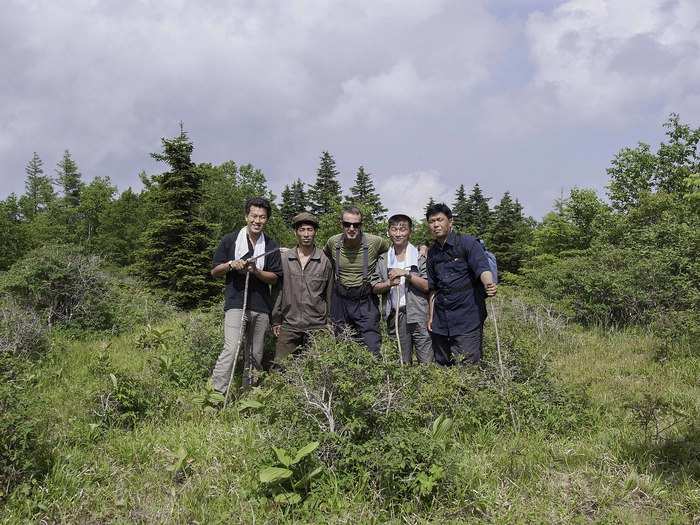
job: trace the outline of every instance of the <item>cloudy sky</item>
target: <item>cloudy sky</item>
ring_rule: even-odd
[[[343,0],[227,1],[4,0],[0,20],[0,196],[23,191],[25,165],[36,150],[50,173],[65,149],[70,149],[85,178],[109,175],[119,188],[139,187],[138,171],[163,171],[148,155],[159,149],[161,136],[175,136],[181,119],[195,145],[195,161],[219,163],[229,159],[261,167],[275,193],[295,177],[313,183],[321,151],[334,154],[346,190],[360,164],[371,172],[388,208],[418,213],[430,196],[452,202],[455,189],[462,182],[468,189],[477,182],[496,200],[509,189],[534,217],[541,217],[560,194],[573,186],[595,187],[603,193],[609,161],[619,148],[641,141],[657,144],[664,133],[661,125],[672,111],[694,126],[700,125],[700,1],[691,0]]]

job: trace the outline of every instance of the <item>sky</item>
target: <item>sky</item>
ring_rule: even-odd
[[[89,0],[4,0],[0,30],[0,197],[24,191],[25,166],[36,150],[50,175],[66,149],[70,150],[86,180],[108,175],[120,190],[140,187],[138,173],[166,171],[148,155],[161,149],[161,138],[178,135],[180,120],[195,146],[193,160],[217,164],[229,160],[262,168],[274,193],[296,178],[312,184],[324,149],[334,155],[346,193],[360,164],[370,173],[389,211],[419,215],[429,197],[451,204],[460,183],[468,190],[477,182],[495,204],[506,190],[519,199],[528,214],[541,219],[558,197],[574,187],[592,187],[605,195],[606,169],[617,151],[641,141],[656,145],[663,139],[663,125],[672,111],[692,126],[700,126],[700,3],[696,0],[291,0],[279,1]]]

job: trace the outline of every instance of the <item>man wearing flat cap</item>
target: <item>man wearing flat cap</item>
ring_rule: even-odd
[[[307,344],[309,335],[314,331],[324,328],[330,323],[330,300],[333,284],[333,268],[328,258],[314,243],[318,227],[318,218],[307,212],[301,212],[292,219],[293,226],[297,240],[297,246],[284,252],[281,257],[282,261],[283,278],[273,309],[271,319],[273,332],[277,339],[274,362],[278,365],[298,348]]]

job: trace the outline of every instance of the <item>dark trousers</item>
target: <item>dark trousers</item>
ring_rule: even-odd
[[[337,336],[348,328],[353,332],[353,339],[365,345],[375,357],[380,357],[381,334],[379,330],[380,314],[378,306],[378,297],[372,294],[356,297],[351,297],[340,295],[337,288],[334,288],[331,300],[331,319]]]
[[[277,337],[274,360],[276,364],[280,364],[281,362],[300,348],[308,345],[311,334],[323,328],[321,327],[304,330],[294,329],[283,325],[280,328],[280,335]]]
[[[431,334],[435,359],[437,363],[444,366],[474,364],[480,360],[482,351],[483,331],[483,324],[476,329],[464,334],[449,336],[435,334]]]

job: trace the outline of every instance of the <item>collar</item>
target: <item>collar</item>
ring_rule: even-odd
[[[293,248],[287,250],[287,256],[288,260],[298,260],[297,245]],[[314,250],[311,255],[309,259],[316,260],[320,260],[321,256],[321,249],[314,245]]]
[[[436,242],[437,246],[438,246],[442,249],[445,249],[446,245],[452,247],[456,246],[458,239],[458,234],[453,230],[451,230],[448,234],[444,244],[442,246],[439,242]]]

